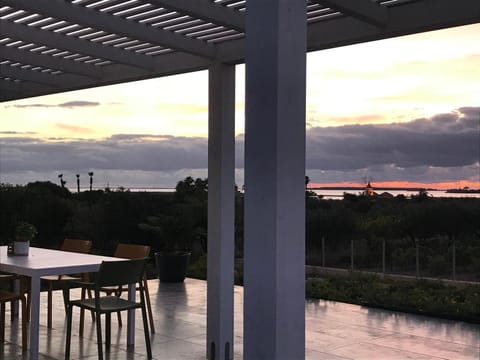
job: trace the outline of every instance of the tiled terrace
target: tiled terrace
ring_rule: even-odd
[[[418,360],[429,359],[476,360],[480,359],[480,326],[464,323],[387,311],[340,303],[325,301],[306,301],[306,359],[342,360],[347,359],[414,359]],[[205,359],[206,315],[206,282],[187,278],[184,284],[159,284],[158,279],[149,281],[155,320],[156,332],[152,338],[152,347],[154,359]],[[54,329],[48,331],[46,327],[46,294],[42,294],[42,300],[40,344],[40,360],[63,359],[65,335],[65,325],[61,292],[54,295]],[[125,343],[125,327],[118,329],[116,319],[112,316],[112,350],[108,359],[114,360],[135,359],[146,359],[141,322],[137,321],[135,353],[127,353]],[[85,338],[78,338],[78,316],[74,320],[74,337],[72,341],[72,359],[97,359],[95,327],[87,316]],[[0,347],[0,359],[28,359],[28,355],[21,355],[20,339],[17,335],[18,324],[7,322],[6,343]],[[242,359],[242,315],[243,291],[241,287],[235,287],[235,359]]]

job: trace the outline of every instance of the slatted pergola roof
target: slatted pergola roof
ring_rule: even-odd
[[[232,359],[234,354],[233,317],[234,220],[235,120],[235,64],[247,61],[245,89],[245,176],[246,192],[244,210],[244,315],[243,349],[245,359],[305,359],[305,248],[305,52],[480,22],[480,0],[65,0],[0,0],[0,102],[205,69],[209,69],[208,210],[207,356],[210,360]],[[32,359],[38,359],[39,333],[30,323],[30,354]]]
[[[246,1],[232,0],[0,0],[0,101],[5,101],[117,83],[206,69],[212,62],[239,63],[244,62]],[[308,50],[312,51],[414,33],[480,22],[480,0],[307,0]]]

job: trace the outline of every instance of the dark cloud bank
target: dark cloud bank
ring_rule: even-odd
[[[427,119],[417,119],[410,122],[379,125],[353,125],[334,127],[316,127],[307,129],[307,172],[314,182],[352,181],[359,182],[365,177],[370,177],[378,181],[401,180],[430,182],[459,180],[463,179],[479,181],[480,133],[480,107],[466,107],[447,114],[440,114]],[[119,174],[140,186],[172,186],[183,176],[189,173],[206,176],[207,158],[207,139],[203,138],[139,134],[118,134],[102,141],[78,140],[74,141],[58,139],[54,142],[24,137],[20,135],[0,138],[0,182],[22,183],[14,177],[25,178],[21,174],[35,175],[62,172],[86,172],[93,168],[98,173],[107,172],[112,176]],[[236,138],[237,155],[236,168],[243,169],[243,135]],[[238,172],[237,183],[243,183],[242,173]],[[123,179],[114,179],[121,184]],[[30,181],[43,179],[34,177]]]

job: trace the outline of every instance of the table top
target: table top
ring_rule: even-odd
[[[7,255],[7,246],[0,246],[0,271],[29,276],[38,276],[79,273],[84,272],[92,272],[97,271],[102,261],[121,261],[126,259],[103,256],[62,251],[34,247],[30,247],[29,256],[21,256]]]

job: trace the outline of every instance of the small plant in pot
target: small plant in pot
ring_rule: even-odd
[[[25,255],[25,256],[29,254],[29,249],[30,243],[34,238],[37,233],[36,227],[28,222],[19,222],[15,228],[15,237],[14,241],[13,250],[14,255]]]

